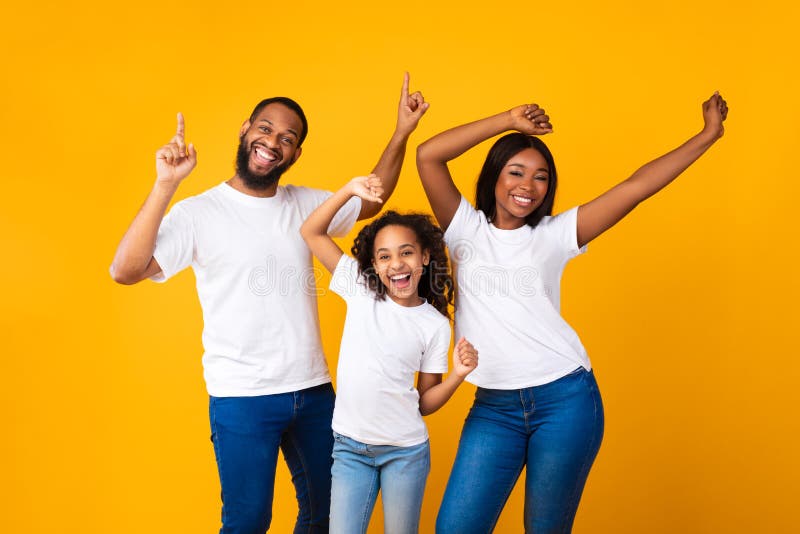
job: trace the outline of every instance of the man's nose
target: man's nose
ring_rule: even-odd
[[[278,146],[278,140],[277,135],[273,133],[274,134],[269,134],[265,137],[264,141],[267,146],[271,148],[274,148]]]

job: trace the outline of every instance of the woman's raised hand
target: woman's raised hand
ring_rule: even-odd
[[[708,133],[717,139],[724,134],[724,127],[722,123],[727,119],[728,107],[726,102],[717,91],[702,105],[704,122],[704,131]]]
[[[544,109],[535,104],[525,104],[511,109],[509,112],[511,114],[513,123],[512,129],[528,135],[543,135],[548,133],[552,133],[553,129],[549,118]]]

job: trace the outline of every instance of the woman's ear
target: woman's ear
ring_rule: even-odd
[[[424,266],[428,266],[430,261],[430,253],[427,249],[423,251],[423,264]]]

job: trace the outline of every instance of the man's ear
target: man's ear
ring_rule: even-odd
[[[302,147],[298,147],[295,152],[291,163],[293,164],[293,163],[297,161],[297,160],[300,156],[302,152]]]
[[[251,123],[249,119],[243,123],[243,124],[240,130],[240,137],[244,135],[249,129],[251,125]]]

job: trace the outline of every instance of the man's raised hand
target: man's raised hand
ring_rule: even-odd
[[[401,95],[398,109],[397,130],[402,133],[410,134],[417,126],[420,119],[428,109],[429,105],[419,91],[409,94],[409,74],[405,72],[401,91]]]
[[[197,163],[197,155],[193,144],[185,145],[185,127],[183,113],[177,113],[177,128],[176,133],[168,144],[161,147],[156,153],[157,182],[173,185],[177,186],[182,180],[188,176]]]

